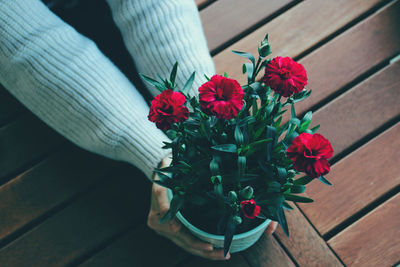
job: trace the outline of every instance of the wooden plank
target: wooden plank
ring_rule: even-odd
[[[242,0],[219,0],[201,10],[200,15],[203,27],[210,52],[214,50],[230,40],[241,34],[263,20],[269,17],[293,1],[294,0],[271,0],[267,3],[263,0],[244,1]]]
[[[2,218],[0,222],[0,241],[9,235],[33,221],[39,218],[48,212],[77,195],[85,191],[95,183],[99,182],[103,176],[110,172],[112,167],[117,167],[116,163],[91,153],[74,148],[61,152],[54,156],[42,162],[1,187],[0,188],[0,217]]]
[[[391,58],[400,53],[400,32],[397,25],[400,25],[400,2],[398,1],[392,4],[387,6],[337,37],[328,43],[307,56],[300,61],[307,70],[309,81],[307,88],[311,88],[313,91],[310,97],[306,100],[296,104],[296,110],[298,114],[303,113],[322,100],[328,97],[382,62],[386,61]],[[288,119],[289,113],[286,118]]]
[[[15,118],[20,114],[25,111],[24,107],[7,91],[0,84],[0,126],[2,126],[14,118]]]
[[[212,267],[243,267],[250,266],[246,261],[242,255],[235,253],[237,254],[232,254],[230,259],[225,261],[215,261],[207,260],[203,258],[195,257],[191,260],[177,265],[177,266],[182,267],[205,267],[203,266]]]
[[[79,266],[84,267],[106,267],[110,266],[129,267],[133,266],[137,267],[158,266],[172,266],[190,256],[188,254],[168,240],[143,225],[142,225],[134,229],[130,230],[127,234],[117,240],[85,262]],[[154,254],[156,248],[157,250],[156,255]]]
[[[308,221],[304,217],[296,206],[292,205],[295,210],[285,211],[286,216],[288,223],[290,234],[289,238],[285,235],[281,227],[278,227],[275,234],[290,253],[299,266],[319,266],[323,267],[334,266],[343,266],[342,264],[332,252],[324,240],[319,235]]]
[[[282,267],[291,266],[295,266],[295,265],[275,239],[272,235],[268,235],[264,234],[258,242],[253,246],[247,250],[242,253],[242,254],[250,265],[250,266],[257,267],[277,266]]]
[[[144,221],[149,203],[150,195],[150,184],[142,174],[132,167],[120,169],[122,174],[115,173],[103,182],[99,183],[99,186],[44,222],[0,250],[0,266],[55,266],[76,265],[75,261],[94,251],[104,243],[121,233],[129,227],[136,224],[140,221]]]
[[[195,0],[195,2],[198,7],[199,8],[200,8],[206,4],[215,0]]]
[[[334,151],[334,155],[341,153],[347,148],[400,114],[400,107],[399,103],[400,95],[400,81],[398,78],[400,75],[400,62],[396,62],[381,70],[358,85],[335,99],[314,114],[312,126],[320,123],[322,124],[319,132],[331,141]]]
[[[320,186],[317,181],[312,183],[307,187],[307,194],[311,196],[316,202],[312,204],[299,204],[305,214],[322,235],[330,231],[335,227],[371,203],[385,193],[392,189],[400,183],[400,167],[396,159],[400,159],[400,138],[400,122],[395,125],[334,165],[329,176],[330,181],[335,185],[331,187]]]
[[[397,194],[378,207],[335,237],[328,242],[345,263],[348,266],[393,266],[400,261],[400,242],[399,244],[400,236],[400,194]]]
[[[67,141],[57,133],[31,114],[27,114],[17,120],[0,129],[0,180],[5,177],[10,175],[28,166],[33,162],[53,151],[62,144]]]
[[[343,0],[331,1],[309,0],[297,5],[229,47],[213,57],[216,67],[217,73],[222,73],[227,72],[229,76],[239,80],[241,83],[245,83],[245,77],[242,73],[241,64],[247,61],[231,53],[232,50],[246,51],[257,55],[257,46],[268,32],[271,41],[273,56],[288,56],[295,57],[343,27],[350,22],[377,5],[386,0],[357,0],[351,1]]]

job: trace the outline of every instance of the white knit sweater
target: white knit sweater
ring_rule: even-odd
[[[55,15],[43,4],[38,0],[0,0],[0,83],[14,96],[47,124],[76,144],[86,149],[107,157],[132,163],[150,177],[155,167],[169,152],[161,148],[168,138],[147,119],[148,106],[135,88],[110,60],[103,55],[92,41],[81,35]],[[120,29],[126,46],[136,63],[138,71],[152,77],[158,74],[166,78],[175,61],[179,62],[180,70],[177,77],[177,82],[182,85],[194,70],[198,74],[192,90],[196,90],[202,82],[203,73],[209,75],[214,74],[214,67],[208,51],[196,6],[192,0],[107,0],[116,23]],[[157,93],[155,89],[150,89],[153,95]]]

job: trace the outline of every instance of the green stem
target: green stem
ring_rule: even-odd
[[[261,59],[259,56],[255,67],[253,73],[251,81],[253,83],[255,79],[257,74],[258,74],[258,69],[262,59]]]

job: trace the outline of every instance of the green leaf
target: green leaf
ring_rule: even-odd
[[[246,157],[242,156],[239,156],[238,159],[238,170],[239,178],[240,180],[243,176],[246,168]]]
[[[191,90],[195,77],[195,72],[193,72],[183,87],[181,91],[183,94],[187,95],[190,90]]]
[[[293,103],[291,106],[291,118],[297,118],[295,110],[295,107]]]
[[[287,176],[287,170],[285,168],[278,166],[276,166],[278,176],[281,181],[282,181],[286,180]]]
[[[183,206],[184,204],[184,200],[183,196],[182,196],[178,194],[174,195],[171,201],[170,208],[160,221],[159,223],[161,224],[168,220],[172,219],[176,214]]]
[[[307,176],[306,176],[299,178],[296,180],[294,182],[295,185],[305,185],[309,183],[314,180],[314,179]]]
[[[213,146],[211,148],[218,151],[232,153],[237,153],[237,146],[234,144],[223,144],[219,145]]]
[[[306,130],[307,130],[311,122],[311,120],[306,121],[302,122],[298,130],[300,134],[301,133],[302,133]]]
[[[226,256],[230,249],[230,248],[233,238],[236,229],[236,225],[233,219],[233,216],[230,216],[227,221],[226,232],[225,230],[224,241],[224,257]]]
[[[228,75],[225,71],[224,73],[224,77],[227,78],[228,78]]]
[[[246,65],[245,62],[242,66],[242,72],[244,75],[247,71]]]
[[[243,133],[242,133],[238,124],[236,124],[234,135],[235,140],[237,145],[242,145],[244,144],[244,140]]]
[[[162,92],[167,89],[166,88],[164,84],[159,82],[158,81],[151,78],[143,74],[139,74],[142,79],[148,83],[153,86],[161,92]]]
[[[282,228],[284,232],[288,237],[289,235],[289,231],[288,226],[284,212],[284,211],[281,205],[277,210],[277,215],[278,221]]]
[[[285,201],[282,203],[283,208],[289,210],[293,210],[293,208],[290,204]]]
[[[233,53],[245,58],[249,59],[253,64],[254,65],[255,63],[255,59],[253,55],[249,53],[245,52],[237,51],[232,51]]]
[[[299,127],[301,122],[300,121],[298,118],[295,117],[290,119],[290,123],[296,125],[298,127]]]
[[[295,193],[297,194],[304,193],[306,189],[307,188],[303,185],[293,185],[291,188],[291,193]]]
[[[302,120],[302,122],[309,121],[313,120],[312,119],[312,111],[308,111],[304,116]]]
[[[320,125],[318,125],[314,127],[309,130],[312,132],[313,135],[320,127]]]
[[[276,128],[271,126],[267,126],[267,137],[268,139],[272,139],[273,142],[268,143],[267,146],[267,151],[266,155],[267,161],[270,161],[271,159],[271,154],[273,147],[274,142],[276,134]]]
[[[174,65],[170,75],[170,80],[173,85],[175,84],[176,75],[177,73],[178,63],[177,61]]]
[[[220,173],[219,164],[217,158],[214,156],[212,160],[211,159],[209,167],[211,172],[214,176],[219,174]]]
[[[326,179],[321,175],[318,179],[320,181],[325,184],[329,186],[332,186],[332,184]]]
[[[253,65],[254,67],[254,65],[250,63],[244,63],[244,64],[246,67],[246,71],[248,80],[250,81],[252,77],[254,69]]]
[[[297,202],[305,203],[309,203],[313,202],[313,200],[307,197],[296,195],[288,194],[284,194],[285,199],[290,201]]]

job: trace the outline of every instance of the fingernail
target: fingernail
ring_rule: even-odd
[[[206,250],[209,251],[213,251],[214,249],[215,248],[211,245],[207,245],[209,246],[206,246]]]

